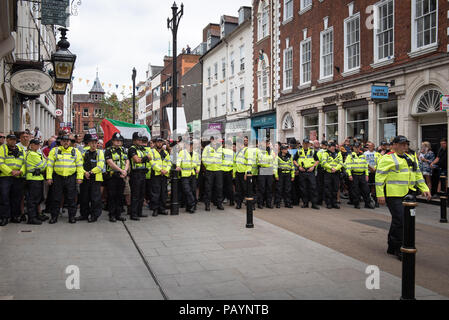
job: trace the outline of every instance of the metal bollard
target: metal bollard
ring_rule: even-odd
[[[251,186],[252,175],[247,175],[246,183],[247,185],[247,194],[245,198],[246,202],[247,213],[246,216],[246,228],[254,228],[253,219],[254,198],[252,195],[252,184]]]
[[[448,222],[447,217],[447,201],[448,197],[447,192],[447,186],[446,182],[447,177],[445,176],[441,176],[440,179],[441,183],[440,202],[440,223],[446,223]]]
[[[401,248],[402,256],[402,287],[401,300],[415,300],[415,259],[417,250],[415,247],[415,208],[417,204],[415,197],[411,195],[407,195],[404,199],[403,203],[404,209],[404,219],[403,240],[403,244]]]

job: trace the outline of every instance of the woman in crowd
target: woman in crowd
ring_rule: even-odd
[[[422,143],[420,152],[419,157],[419,163],[420,169],[423,175],[429,190],[432,190],[432,171],[431,164],[435,159],[435,155],[432,150],[431,148],[431,144],[427,141],[426,141]]]

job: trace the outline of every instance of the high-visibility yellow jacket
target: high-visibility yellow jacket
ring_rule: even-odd
[[[105,164],[104,154],[102,150],[97,149],[96,152],[96,157],[97,158],[89,160],[95,165],[90,171],[95,175],[95,181],[103,181],[103,173],[106,171]],[[83,163],[89,159],[86,159],[86,156],[90,150],[90,149],[84,153],[82,157],[83,157]],[[86,171],[83,165],[83,176]]]
[[[332,173],[332,169],[333,167],[337,171],[341,170],[343,167],[343,159],[342,155],[340,151],[336,151],[337,155],[334,159],[332,156],[329,150],[323,154],[322,162],[323,160],[323,167],[327,173]]]
[[[283,173],[287,173],[291,174],[291,175],[292,180],[295,176],[295,170],[293,160],[293,156],[291,156],[288,152],[287,154],[288,160],[284,161],[281,155],[281,153],[279,153],[276,160],[277,162],[277,166],[278,170],[275,171],[275,178],[279,178],[279,172]]]
[[[128,160],[128,157],[126,153],[122,147],[114,148],[116,147],[110,147],[106,150],[110,150],[112,157],[111,161],[112,160],[120,169],[124,170],[126,167],[126,160]],[[106,171],[109,173],[113,173],[114,171],[106,162]]]
[[[195,170],[196,166],[193,159],[193,153],[191,156],[190,154],[187,150],[183,149],[178,153],[177,157],[176,166],[181,168],[181,177],[186,178],[191,176],[195,174]]]
[[[47,165],[47,161],[46,160],[41,153],[29,150],[26,155],[25,157],[26,169],[26,180],[39,181],[45,180],[43,175],[45,171]],[[40,175],[35,175],[33,174],[36,170],[40,171]]]
[[[221,146],[216,150],[209,145],[207,145],[204,149],[202,155],[202,161],[207,171],[221,171],[222,169],[223,155],[223,149]]]
[[[193,151],[192,158],[192,160],[194,164],[194,172],[196,175],[197,178],[201,169],[201,162],[199,153],[195,151]],[[197,172],[199,173],[196,173]]]
[[[245,154],[245,158],[247,166],[247,171],[251,171],[252,176],[257,176],[258,174],[257,158],[258,154],[260,151],[260,149],[253,147],[249,147],[248,149],[247,147]]]
[[[408,194],[409,190],[416,191],[416,187],[423,192],[429,191],[427,186],[419,169],[418,163],[414,160],[417,160],[405,154],[405,157],[409,158],[412,166],[409,165],[406,158],[399,156],[396,152],[391,152],[384,155],[379,162],[375,176],[376,190],[377,197],[402,197]]]
[[[148,172],[146,174],[146,179],[150,179],[151,177],[151,160],[147,162],[146,161],[145,165],[148,170]],[[151,148],[149,147],[144,147],[145,151],[145,156],[147,156],[151,157]]]
[[[256,163],[259,168],[258,170],[258,174],[261,175],[272,175],[276,173],[277,172],[277,168],[276,155],[271,149],[269,154],[268,151],[264,150],[260,150],[257,154]]]
[[[369,174],[368,167],[368,163],[366,159],[366,157],[363,153],[359,154],[353,152],[348,155],[344,164],[345,166],[346,171],[348,174],[348,176],[352,176],[352,174],[365,174],[366,176]]]
[[[53,172],[61,176],[66,177],[70,176],[76,173],[76,180],[82,180],[84,172],[83,167],[83,159],[80,151],[72,147],[65,149],[61,146],[52,149],[48,155],[47,166],[47,179],[53,179]]]
[[[128,154],[130,150],[135,149],[136,151],[136,155],[140,158],[142,158],[146,156],[147,155],[146,152],[145,148],[140,146],[133,145],[129,148],[128,152]],[[139,163],[135,162],[132,158],[128,160],[130,160],[130,164],[131,170],[141,170],[146,168],[146,163]]]
[[[14,170],[19,170],[23,173],[21,176],[17,176],[17,178],[23,177],[26,172],[25,159],[25,152],[20,146],[16,146],[17,150],[13,152],[16,153],[16,157],[11,152],[14,150],[10,150],[6,143],[0,146],[0,177],[12,176],[11,173]]]
[[[222,150],[223,154],[223,158],[221,166],[223,172],[229,172],[233,170],[234,168],[234,153],[232,149],[227,148],[223,148]]]
[[[160,176],[161,174],[161,170],[165,170],[168,172],[164,175],[168,178],[170,174],[171,164],[170,156],[167,151],[165,151],[166,155],[164,159],[162,159],[161,155],[160,151],[159,153],[156,149],[151,149],[150,157],[151,155],[152,159],[150,162],[152,170],[154,171],[154,175],[156,176]]]
[[[314,158],[315,151],[314,150],[310,148],[309,148],[306,153],[305,151],[302,147],[301,149],[297,151],[299,157],[297,161],[298,166],[303,168],[306,169],[310,168],[310,167],[314,166],[314,165],[316,161]]]
[[[234,169],[234,174],[237,173],[247,173],[248,170],[251,170],[251,168],[248,169],[247,161],[245,155],[246,151],[248,148],[249,147],[244,147],[234,155],[235,160],[234,161],[235,164]]]
[[[319,160],[320,163],[319,164],[320,167],[322,167],[322,161],[324,153],[328,150],[326,149],[319,149],[318,153],[317,151],[317,156]]]

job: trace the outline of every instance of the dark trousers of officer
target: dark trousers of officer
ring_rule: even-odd
[[[25,197],[26,199],[27,213],[29,220],[38,216],[38,207],[40,204],[43,198],[43,181],[28,180],[26,183],[27,185],[27,189]]]
[[[101,216],[102,210],[101,185],[102,181],[95,181],[95,177],[93,176],[89,179],[84,179],[80,187],[80,215],[87,218],[90,214],[91,217],[98,218]]]
[[[360,196],[362,195],[363,198],[366,206],[370,204],[370,192],[369,188],[368,183],[366,180],[366,177],[364,173],[359,175],[354,173],[353,172],[352,178],[353,176],[353,180],[351,185],[352,201],[354,205],[358,205],[360,202]]]
[[[388,235],[388,245],[390,249],[395,250],[399,249],[402,245],[403,241],[403,223],[404,219],[403,217],[404,209],[402,204],[403,198],[401,197],[386,197],[386,203],[392,217],[392,221],[390,227]]]
[[[145,193],[144,197],[147,201],[149,205],[151,201],[151,179],[147,179],[146,177],[145,182]]]
[[[194,175],[189,177],[182,177],[181,180],[182,191],[186,207],[186,209],[190,209],[193,208],[196,203],[195,201],[195,197],[194,193],[196,193],[195,182],[194,183],[195,179]]]
[[[316,178],[314,172],[300,172],[299,174],[301,195],[303,200],[304,205],[308,205],[309,200],[310,201],[315,205],[317,204],[316,185]]]
[[[76,206],[76,198],[77,194],[76,181],[76,174],[66,177],[61,176],[57,174],[53,174],[53,186],[52,195],[53,197],[51,214],[52,218],[58,218],[60,210],[61,203],[64,198],[64,205],[68,210],[69,218],[76,216],[77,207]]]
[[[0,217],[5,218],[19,218],[21,215],[21,202],[23,195],[24,183],[24,179],[20,178],[10,177],[0,177]]]
[[[145,193],[145,180],[146,182],[145,175],[146,175],[145,170],[132,170],[130,174],[130,179],[129,184],[130,182],[131,198],[131,216],[134,217],[141,216],[142,214],[143,205]]]
[[[317,195],[318,193],[317,200],[318,204],[321,205],[324,199],[324,174],[325,170],[320,166],[318,166],[316,179],[317,185]]]
[[[259,174],[257,177],[257,203],[262,206],[265,200],[266,206],[271,206],[272,202],[273,179],[273,175],[263,175]]]
[[[224,197],[230,201],[230,203],[233,203],[234,201],[233,180],[233,174],[232,169],[231,171],[223,172],[223,193]]]
[[[247,183],[244,178],[245,174],[245,173],[236,172],[236,176],[235,180],[236,184],[236,189],[235,200],[238,205],[241,205],[243,201],[247,195]]]
[[[291,187],[292,183],[291,179],[291,174],[290,172],[286,173],[279,172],[279,179],[276,183],[275,203],[276,205],[280,204],[282,199],[284,200],[284,203],[287,207],[287,205],[291,205]]]
[[[205,175],[205,204],[210,204],[212,197],[212,191],[214,188],[214,198],[217,206],[222,204],[223,198],[223,171],[212,171],[206,170]]]
[[[118,176],[114,175],[106,180],[106,184],[108,200],[108,206],[109,216],[117,218],[121,216],[122,196],[124,192],[125,184],[125,180]]]
[[[325,172],[324,178],[325,190],[325,199],[326,205],[330,205],[334,206],[337,205],[337,194],[339,189],[340,179],[340,174],[339,172],[331,173]]]
[[[294,181],[292,183],[291,193],[292,203],[294,205],[299,205],[301,195],[300,184],[300,177],[299,175],[295,175]]]
[[[157,177],[156,175],[152,177],[151,190],[151,210],[158,210],[158,212],[161,212],[165,210],[167,195],[167,177],[162,175],[158,175]]]

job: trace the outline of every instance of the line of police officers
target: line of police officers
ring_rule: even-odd
[[[212,137],[200,156],[192,139],[179,140],[175,149],[163,145],[162,138],[151,142],[139,132],[134,132],[131,146],[127,151],[123,145],[124,139],[118,132],[113,135],[110,146],[104,152],[97,149],[97,139],[90,136],[85,140],[87,144],[81,151],[71,146],[69,136],[62,136],[60,145],[51,150],[46,160],[39,151],[40,140],[32,139],[28,151],[17,145],[17,137],[11,134],[6,137],[6,144],[0,145],[0,227],[10,222],[20,223],[21,205],[24,189],[29,224],[39,224],[49,218],[39,213],[38,207],[43,199],[43,182],[45,178],[51,189],[51,224],[58,222],[62,201],[68,210],[70,224],[82,220],[96,222],[102,213],[101,185],[106,185],[109,216],[111,222],[127,220],[121,216],[125,202],[124,192],[127,175],[131,192],[131,199],[128,213],[133,221],[147,216],[142,212],[145,197],[154,216],[167,213],[166,208],[168,179],[173,165],[180,178],[180,198],[188,213],[194,213],[198,204],[197,187],[202,164],[204,168],[204,201],[206,211],[210,211],[211,202],[220,210],[224,210],[223,202],[225,195],[231,205],[240,210],[246,197],[256,198],[257,208],[273,208],[273,203],[279,209],[282,201],[287,208],[292,208],[291,190],[297,168],[303,206],[307,209],[310,201],[312,209],[318,209],[323,193],[327,209],[340,208],[337,202],[341,171],[346,171],[350,184],[350,199],[355,208],[359,208],[362,197],[366,207],[374,209],[368,182],[375,177],[375,191],[379,204],[387,204],[392,216],[392,222],[388,237],[388,253],[401,257],[403,215],[402,200],[405,195],[420,191],[429,199],[430,194],[419,169],[416,153],[408,148],[409,141],[403,136],[394,138],[392,151],[382,156],[375,152],[375,163],[369,165],[359,143],[355,143],[345,160],[333,141],[322,141],[320,150],[314,150],[309,140],[304,138],[302,147],[292,157],[286,144],[281,144],[277,154],[268,140],[249,146],[248,136],[223,141]],[[80,216],[76,218],[77,204],[77,183],[79,187]],[[170,155],[170,151],[176,154],[176,159]]]

